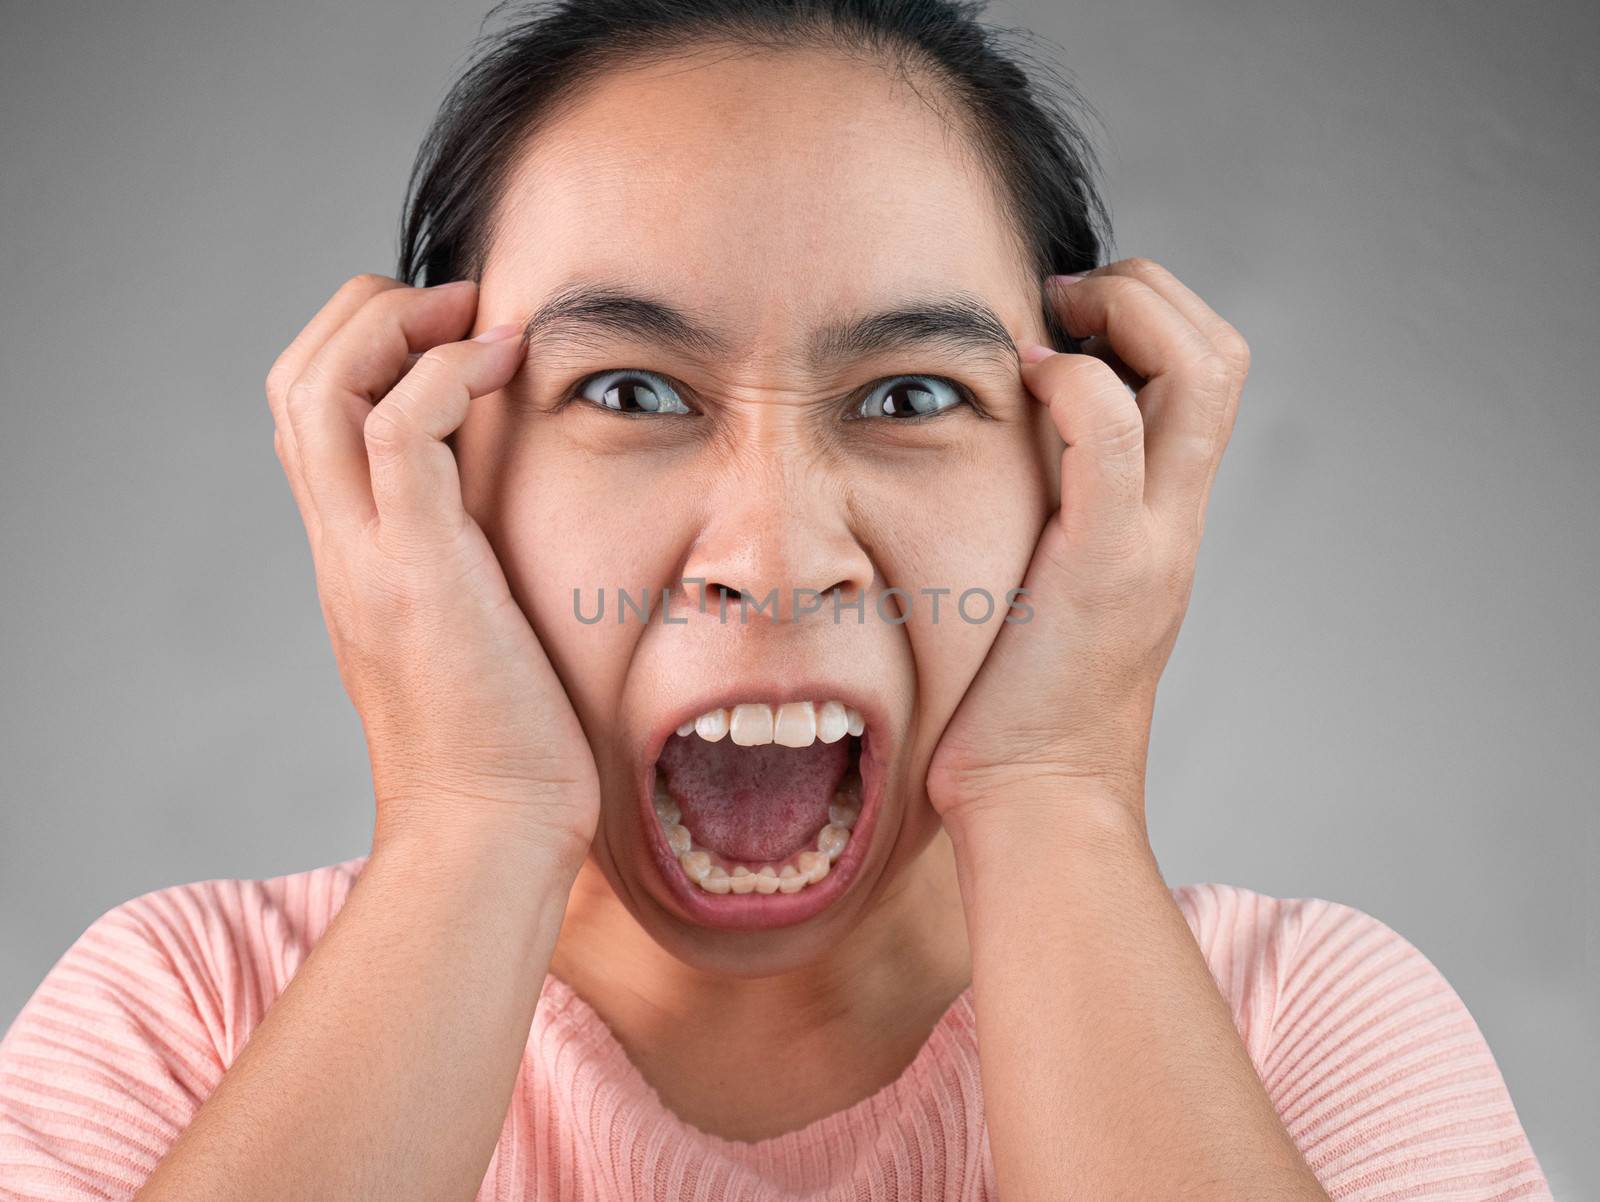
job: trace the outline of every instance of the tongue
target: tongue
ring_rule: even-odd
[[[848,767],[848,740],[828,744],[817,741],[807,748],[791,748],[776,744],[742,747],[727,738],[713,743],[692,735],[670,737],[657,764],[666,773],[668,789],[696,843],[735,861],[778,861],[808,844],[827,821],[829,805]]]

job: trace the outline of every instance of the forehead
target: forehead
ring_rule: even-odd
[[[1030,292],[1038,299],[996,186],[951,109],[925,79],[912,86],[882,66],[823,51],[788,50],[695,55],[648,67],[610,71],[582,86],[571,103],[541,127],[517,162],[502,193],[484,277],[485,288],[507,289],[535,303],[568,279],[646,277],[678,293],[685,304],[719,316],[725,326],[750,332],[895,299],[897,291],[965,291],[989,298],[1008,325],[1023,320]]]

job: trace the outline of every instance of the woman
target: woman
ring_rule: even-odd
[[[1242,337],[1172,274],[1143,259],[1098,265],[1107,236],[1088,149],[1066,111],[1040,96],[961,5],[708,0],[589,2],[538,10],[488,46],[444,106],[413,180],[399,274],[349,280],[280,356],[267,379],[278,453],[304,519],[340,673],[365,725],[378,804],[370,856],[281,878],[182,885],[126,902],[97,921],[49,974],[0,1049],[0,1177],[8,1198],[190,1198],[1546,1198],[1549,1193],[1488,1047],[1459,998],[1423,955],[1377,919],[1331,901],[1277,899],[1229,885],[1166,886],[1146,838],[1142,781],[1156,686],[1186,606],[1206,504],[1249,363]]]

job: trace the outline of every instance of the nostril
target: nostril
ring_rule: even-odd
[[[865,605],[865,589],[856,581],[845,577],[823,589],[799,585],[782,588],[774,586],[764,595],[752,590],[746,590],[719,580],[705,579],[699,586],[698,603],[703,610],[725,613],[750,606],[753,616],[766,615],[774,619],[801,620],[803,616],[842,609],[855,609]]]
[[[695,603],[702,612],[725,615],[729,613],[738,613],[742,605],[750,604],[756,600],[753,596],[734,586],[720,581],[707,579],[700,587],[698,597],[694,598]]]

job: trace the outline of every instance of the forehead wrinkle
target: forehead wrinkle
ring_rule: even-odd
[[[887,310],[829,321],[813,331],[803,351],[779,355],[782,363],[820,376],[830,369],[880,353],[939,345],[953,352],[981,355],[1009,368],[1017,364],[1017,348],[1003,321],[983,299],[968,292],[911,301]],[[736,354],[735,339],[701,316],[629,286],[599,281],[579,281],[561,287],[524,322],[524,332],[530,351],[561,336],[574,341],[592,342],[609,333],[630,339],[661,343],[703,360],[730,359]]]

